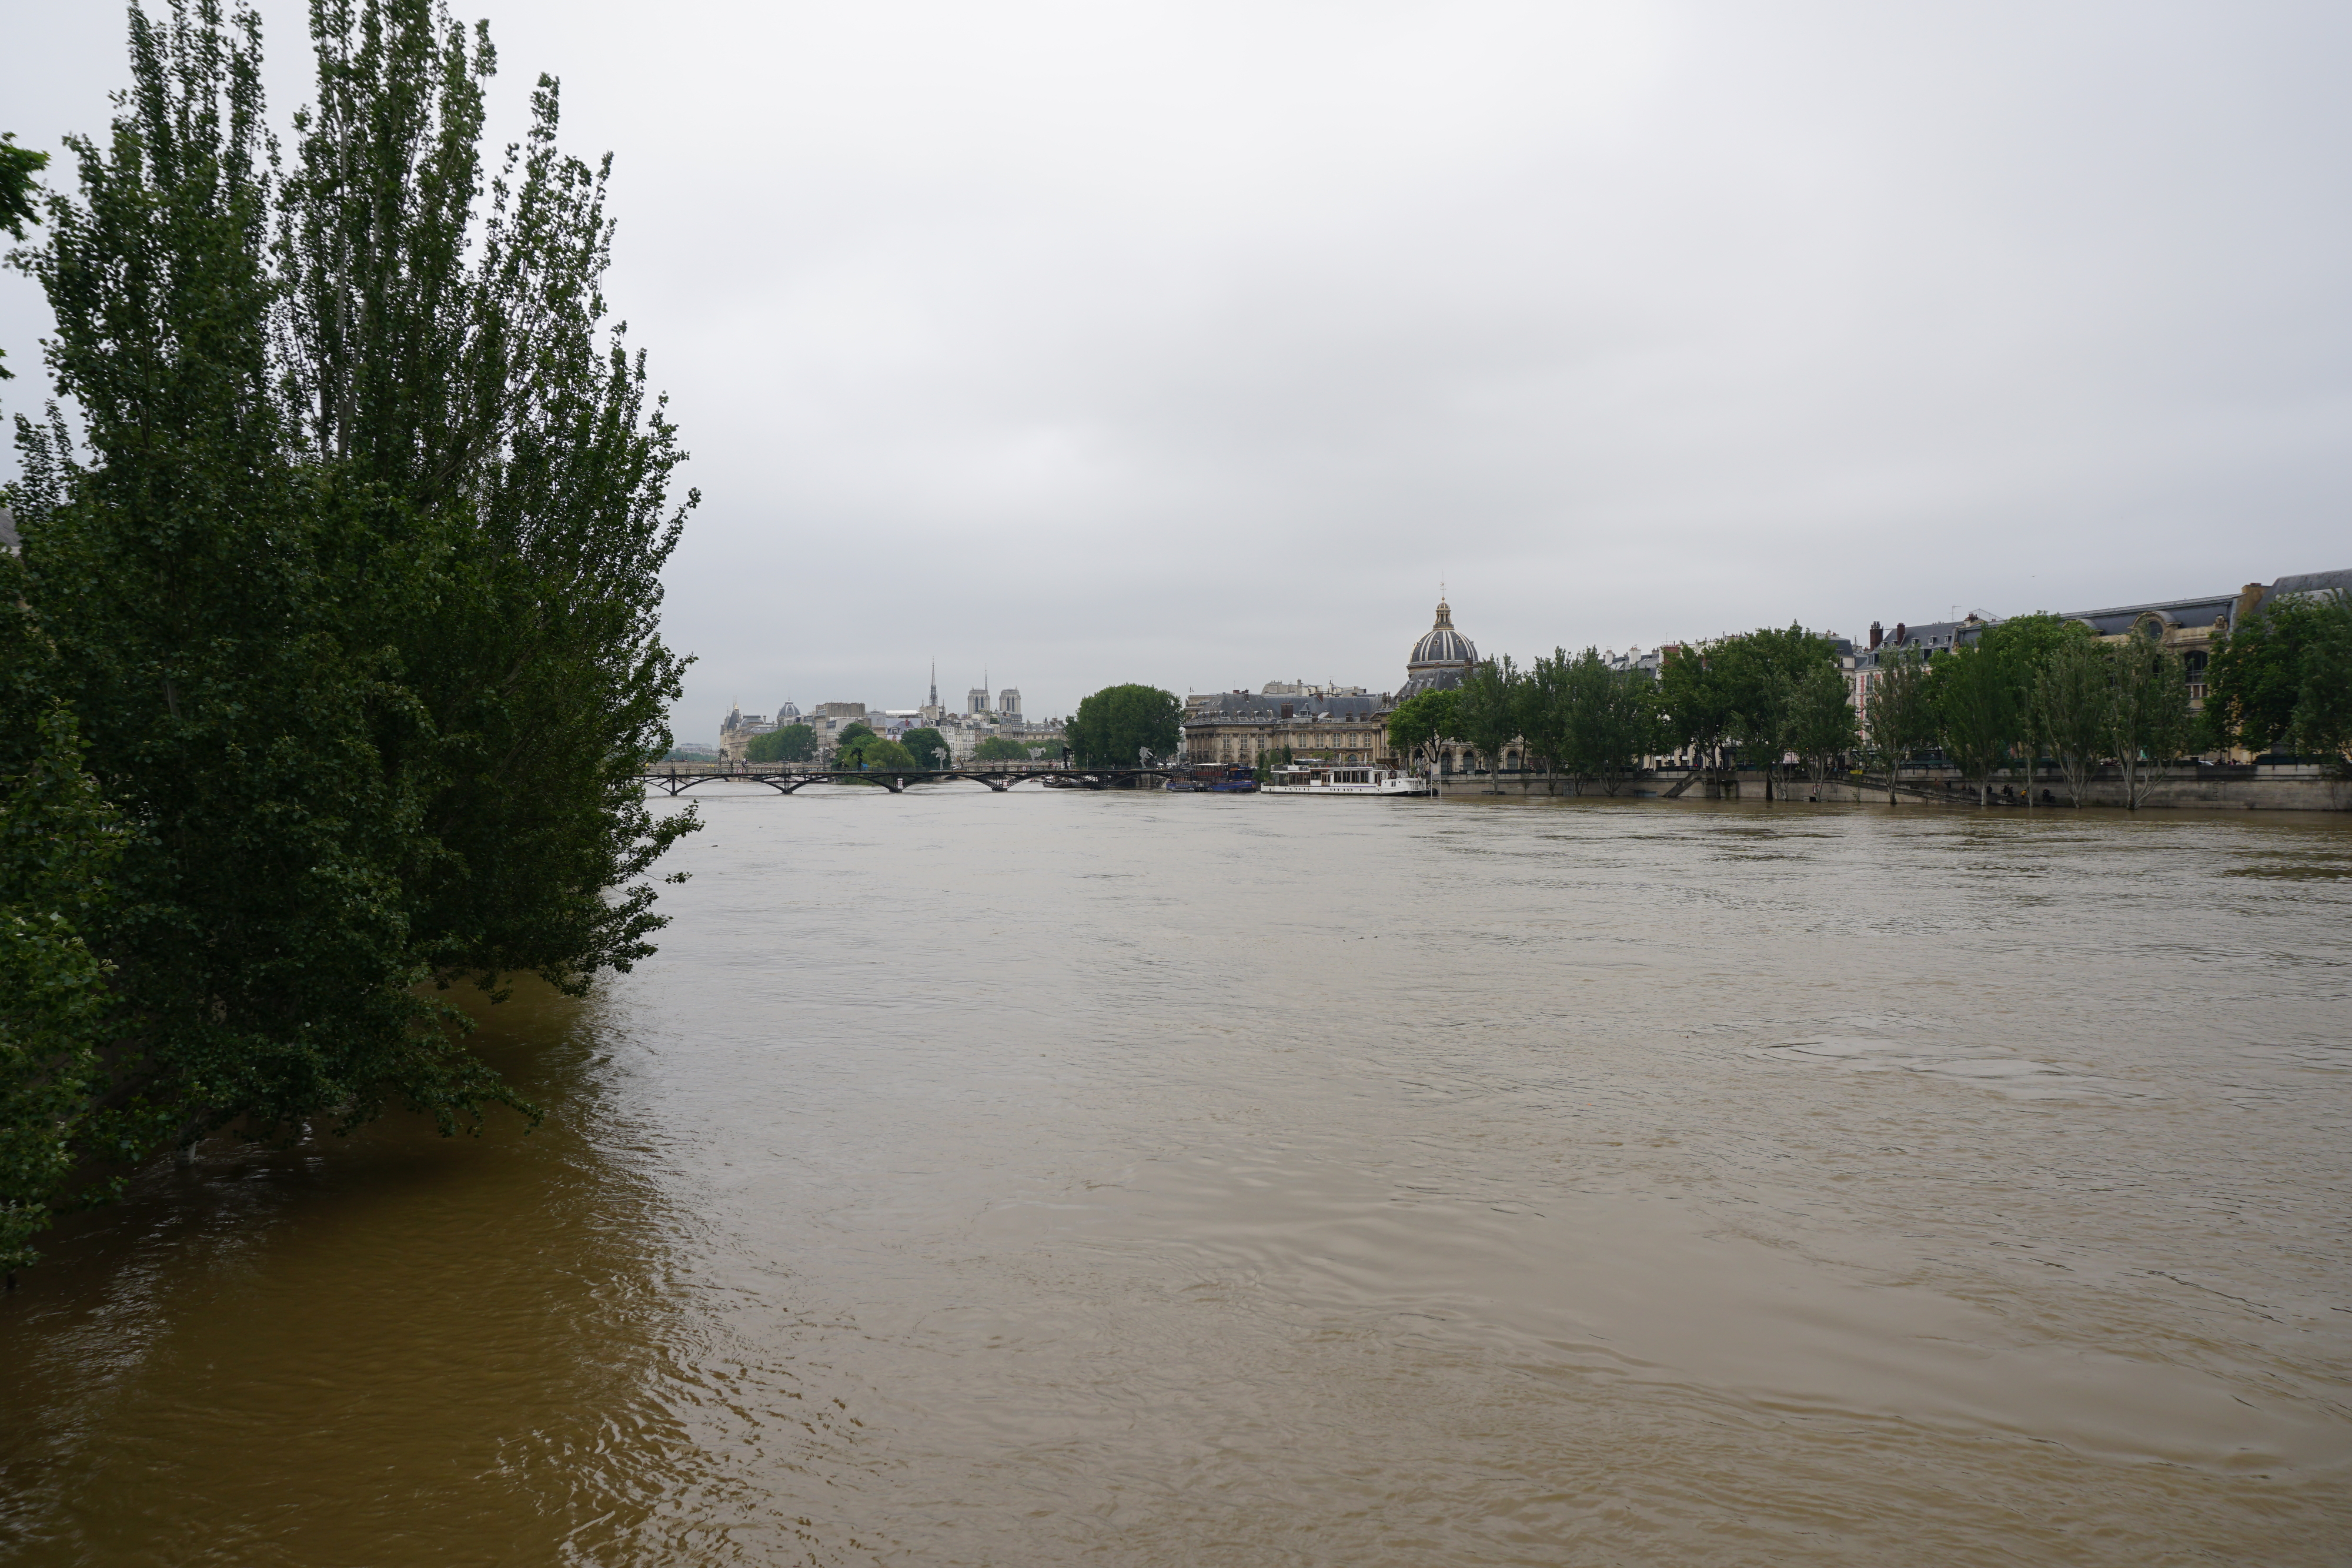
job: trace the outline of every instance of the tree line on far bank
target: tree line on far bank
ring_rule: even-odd
[[[22,553],[0,552],[0,1269],[19,1267],[58,1207],[107,1194],[151,1155],[233,1126],[255,1136],[352,1127],[396,1104],[467,1130],[499,1104],[538,1114],[467,1043],[446,988],[471,980],[496,1000],[524,973],[572,994],[653,951],[656,861],[695,818],[651,814],[639,775],[665,749],[684,662],[658,636],[659,574],[684,521],[667,489],[683,451],[599,289],[611,243],[606,171],[559,152],[557,84],[540,79],[523,141],[488,171],[479,153],[491,49],[432,0],[367,0],[310,10],[317,90],[283,159],[266,125],[258,18],[198,1],[130,17],[131,82],[106,138],[67,142],[75,191],[15,204],[5,216],[57,319],[45,353],[56,399],[44,421],[16,420],[24,474],[7,491]],[[13,145],[0,170],[19,194],[31,168]]]
[[[1793,765],[1818,788],[1832,770],[1856,765],[1882,777],[1893,800],[1898,767],[1934,749],[1990,799],[1994,775],[2032,758],[2053,758],[2069,799],[2078,803],[2094,771],[2111,763],[2119,770],[2126,804],[2137,808],[2159,780],[2157,766],[2200,751],[2241,747],[2259,753],[2283,744],[2342,768],[2352,757],[2352,598],[2338,594],[2283,600],[2262,608],[2212,643],[2202,712],[2194,712],[2182,657],[2147,635],[2103,641],[2079,622],[2043,613],[2011,619],[1931,659],[1915,648],[1885,653],[1859,712],[1835,642],[1793,625],[1679,647],[1664,655],[1657,674],[1613,667],[1591,647],[1573,657],[1561,649],[1522,670],[1507,656],[1475,665],[1454,689],[1420,694],[1391,713],[1388,738],[1399,756],[1431,760],[1446,743],[1468,746],[1491,766],[1516,742],[1542,770],[1614,793],[1648,756],[1689,751],[1706,766],[1759,768],[1769,789]]]
[[[1145,750],[1162,762],[1181,754],[1182,705],[1173,694],[1147,685],[1127,684],[1106,687],[1084,698],[1066,726],[1063,740],[1053,746],[1009,736],[986,736],[975,745],[974,762],[1027,762],[1059,756],[1066,747],[1074,765],[1087,768],[1134,767]],[[753,737],[746,746],[746,760],[761,763],[828,761],[835,767],[878,771],[938,769],[950,767],[953,756],[948,740],[935,727],[912,728],[895,739],[879,735],[862,720],[845,725],[828,747],[813,726],[798,722]]]

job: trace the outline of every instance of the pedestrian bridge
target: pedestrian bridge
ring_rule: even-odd
[[[646,783],[674,797],[698,785],[715,782],[741,782],[765,785],[787,796],[811,785],[826,784],[869,788],[878,785],[896,794],[910,785],[970,781],[1001,793],[1017,784],[1035,782],[1046,787],[1099,789],[1156,788],[1169,776],[1167,767],[1091,768],[1054,762],[988,762],[927,769],[833,768],[813,764],[716,763],[660,762],[648,765],[643,776]]]

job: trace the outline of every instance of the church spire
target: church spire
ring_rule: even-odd
[[[927,706],[935,708],[940,705],[936,679],[936,661],[931,661],[929,692]]]

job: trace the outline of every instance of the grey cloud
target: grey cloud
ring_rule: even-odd
[[[509,106],[538,68],[564,77],[571,145],[618,152],[616,303],[672,393],[707,500],[672,572],[671,636],[700,655],[678,728],[702,737],[730,700],[916,702],[929,658],[956,694],[988,670],[1046,713],[1113,679],[1213,689],[1297,674],[1391,685],[1444,577],[1462,623],[1490,652],[1654,643],[1793,619],[1853,632],[1870,620],[2126,601],[2345,565],[2352,434],[2342,77],[2352,18],[2324,5],[1664,6],[716,5],[664,9],[541,2],[494,10]],[[83,126],[121,71],[115,29],[75,26],[43,68],[42,112],[77,99]],[[18,281],[0,307],[19,367],[36,320]],[[299,13],[271,6],[284,109]]]

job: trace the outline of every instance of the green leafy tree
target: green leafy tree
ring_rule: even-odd
[[[1765,629],[1710,644],[1705,651],[1705,667],[1725,737],[1763,775],[1769,799],[1784,758],[1797,750],[1799,721],[1798,696],[1807,674],[1818,666],[1837,671],[1835,643],[1793,624],[1784,629]]]
[[[2032,803],[2036,779],[2036,757],[2049,737],[2040,727],[2040,707],[2033,698],[2042,674],[2062,648],[2090,641],[2092,631],[2080,622],[2043,612],[2011,618],[1980,632],[1979,645],[1993,655],[2007,676],[2023,762],[2027,802]]]
[[[1934,715],[1927,687],[1927,665],[1916,649],[1900,649],[1884,654],[1865,696],[1862,745],[1869,764],[1885,771],[1889,805],[1895,803],[1900,766],[1916,749],[1930,743],[1934,736]]]
[[[2106,646],[2084,637],[2056,646],[2036,674],[2031,699],[2036,732],[2051,748],[2072,804],[2079,808],[2090,777],[2108,750],[2115,684],[2113,661]]]
[[[1030,759],[1030,747],[1023,742],[1009,737],[992,736],[982,738],[974,749],[974,760],[987,762],[1024,762]]]
[[[1659,679],[1664,736],[1678,746],[1689,747],[1697,758],[1710,764],[1720,755],[1732,725],[1730,693],[1726,672],[1714,656],[1721,643],[1685,644],[1669,651],[1662,660]]]
[[[926,769],[945,768],[951,762],[951,747],[936,727],[923,727],[908,730],[899,741],[914,758],[917,767]]]
[[[106,144],[73,140],[79,195],[51,198],[47,240],[26,259],[57,316],[48,362],[83,428],[19,426],[25,476],[10,496],[24,536],[23,600],[40,626],[108,803],[127,823],[113,913],[85,934],[122,998],[100,1109],[150,1117],[113,1146],[129,1158],[243,1118],[258,1128],[328,1114],[347,1126],[400,1102],[453,1129],[516,1097],[464,1044],[456,1013],[428,1000],[432,984],[530,970],[576,994],[600,968],[630,967],[660,924],[647,872],[691,816],[655,821],[637,773],[670,745],[664,716],[683,664],[658,640],[659,572],[682,521],[663,497],[679,451],[635,360],[599,324],[607,240],[600,173],[554,153],[554,86],[542,82],[531,132],[482,215],[474,152],[488,55],[425,0],[314,9],[320,106],[298,121],[298,160],[281,186],[267,138],[256,18],[202,0],[161,20],[131,12],[131,83]]]
[[[1426,758],[1433,765],[1437,751],[1445,741],[1459,737],[1456,694],[1451,690],[1425,691],[1398,705],[1389,715],[1388,737],[1391,750],[1407,760],[1408,766]]]
[[[63,1201],[76,1167],[117,1138],[152,1135],[137,1108],[108,1114],[103,1101],[108,1081],[100,1057],[117,1011],[108,964],[92,951],[87,937],[114,915],[110,873],[123,848],[123,826],[82,768],[82,747],[68,709],[52,701],[28,735],[18,732],[0,789],[0,1270],[12,1273],[37,1257],[31,1243]]]
[[[2009,665],[1999,652],[1979,643],[1950,649],[1932,663],[1929,687],[1934,705],[1937,736],[1946,752],[1979,790],[1980,803],[1989,803],[1990,773],[2007,761],[2012,748],[2026,734],[2025,703]]]
[[[746,747],[746,760],[760,763],[808,762],[815,759],[819,748],[817,734],[813,727],[805,724],[792,724],[752,737]]]
[[[2318,601],[2318,613],[2300,662],[2301,680],[2293,720],[2297,751],[2307,758],[2326,758],[2339,775],[2352,769],[2352,595],[2337,591]]]
[[[1148,747],[1157,758],[1174,758],[1181,744],[1181,701],[1172,694],[1150,685],[1130,684],[1106,687],[1083,699],[1066,727],[1066,741],[1076,765],[1086,768],[1135,767],[1141,750]]]
[[[2180,756],[2190,745],[2194,732],[2184,661],[2153,637],[2136,633],[2106,646],[2112,668],[2112,695],[2107,715],[2109,750],[2119,765],[2127,809],[2136,810],[2165,777],[2157,768]]]
[[[295,119],[296,153],[271,225],[277,375],[300,455],[453,529],[452,560],[465,587],[401,642],[405,673],[448,754],[452,779],[426,805],[427,821],[450,854],[426,922],[448,936],[455,964],[484,977],[529,969],[572,991],[599,968],[629,967],[661,924],[646,873],[691,819],[656,820],[636,774],[642,759],[663,750],[685,663],[658,636],[662,571],[696,497],[670,505],[669,476],[686,455],[622,328],[605,322],[603,282],[614,227],[604,208],[610,156],[593,166],[558,151],[558,84],[541,76],[530,94],[529,128],[488,179],[478,153],[493,56],[484,26],[468,37],[437,0],[359,0],[312,8],[317,100]]]
[[[2297,708],[2302,705],[2313,647],[2326,635],[2328,605],[2317,599],[2295,595],[2266,603],[2214,640],[2206,672],[2207,695],[2201,716],[2205,743],[2216,748],[2242,747],[2259,756],[2282,744],[2296,745]]]
[[[1570,747],[1568,721],[1571,706],[1570,683],[1576,661],[1557,646],[1552,655],[1536,657],[1518,685],[1517,733],[1525,739],[1529,755],[1542,765],[1548,778],[1548,792],[1557,793],[1557,778]]]
[[[1595,648],[1589,647],[1564,670],[1559,695],[1561,710],[1558,720],[1564,760],[1575,777],[1600,782],[1604,794],[1614,795],[1645,756],[1661,745],[1655,683],[1641,672],[1612,670]]]
[[[37,222],[37,176],[48,161],[47,153],[16,146],[14,133],[0,133],[0,229],[19,242],[26,238],[26,225]],[[0,380],[10,379],[13,373],[0,361]],[[0,350],[0,361],[5,362],[5,350]]]
[[[1254,771],[1256,781],[1262,785],[1274,782],[1276,773],[1281,769],[1293,766],[1297,760],[1294,749],[1288,747],[1268,747],[1258,757]]]
[[[29,258],[58,319],[48,355],[58,390],[79,404],[91,463],[81,465],[58,426],[26,434],[26,478],[15,493],[25,545],[25,596],[59,652],[60,684],[88,741],[90,769],[134,830],[120,870],[126,915],[92,936],[118,967],[133,1030],[108,1098],[177,1108],[173,1135],[193,1138],[239,1115],[281,1124],[334,1107],[362,1116],[394,1094],[445,1115],[477,1111],[500,1091],[415,991],[446,951],[417,894],[447,871],[446,851],[420,830],[446,759],[400,658],[404,622],[433,627],[435,602],[467,591],[452,560],[456,530],[380,493],[294,461],[269,355],[269,314],[279,293],[263,255],[271,190],[262,143],[257,28],[226,37],[205,13],[161,29],[131,12],[133,87],[107,148],[76,141],[81,199],[52,201],[49,245]]]
[[[1799,757],[1810,779],[1813,799],[1818,800],[1829,772],[1859,747],[1859,728],[1844,672],[1834,664],[1814,663],[1795,678],[1795,688],[1790,706],[1790,747]]]
[[[845,737],[836,747],[835,766],[841,768],[868,771],[907,771],[916,769],[919,766],[913,755],[898,742],[878,735],[860,725],[853,725],[844,729]],[[854,737],[848,737],[849,730],[864,731]]]
[[[1481,754],[1490,772],[1499,771],[1502,754],[1508,743],[1518,735],[1523,677],[1508,656],[1483,661],[1467,672],[1454,694],[1459,737]]]

